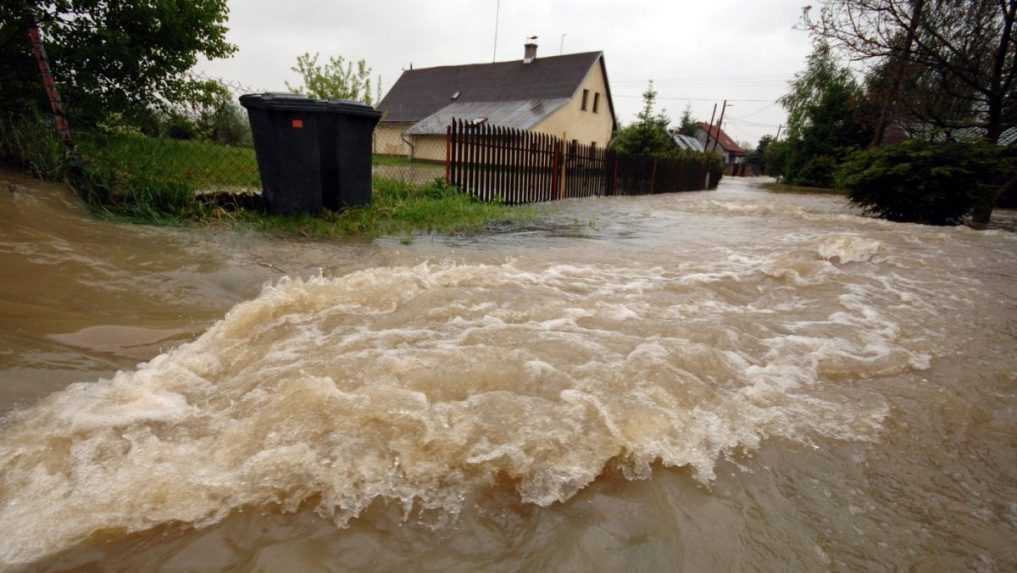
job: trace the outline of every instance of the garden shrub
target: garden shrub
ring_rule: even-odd
[[[851,201],[868,211],[890,220],[941,225],[956,224],[977,209],[990,211],[1002,186],[1017,172],[1017,152],[1012,148],[1006,148],[984,143],[930,143],[913,141],[854,153],[842,165],[837,174],[837,186],[846,190]]]
[[[834,175],[838,167],[839,163],[837,159],[828,155],[819,155],[808,159],[793,178],[793,183],[799,185],[813,187],[829,188],[834,186]]]

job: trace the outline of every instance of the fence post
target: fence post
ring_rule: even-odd
[[[450,124],[446,129],[446,143],[445,166],[445,176],[446,184],[451,185],[451,166],[452,144],[452,125]]]
[[[611,161],[613,165],[613,175],[611,185],[611,195],[616,194],[618,184],[619,164],[616,153],[612,152],[610,154]]]
[[[650,186],[650,194],[655,194],[655,182],[657,170],[657,159],[654,157],[652,165],[651,177]]]
[[[560,184],[559,193],[559,199],[565,199],[566,190],[567,158],[565,154],[565,148],[566,144],[563,136],[560,145],[560,166],[561,172],[559,184]]]

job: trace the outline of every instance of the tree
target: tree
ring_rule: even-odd
[[[93,123],[116,111],[127,118],[145,115],[154,107],[178,100],[189,91],[200,89],[199,82],[185,74],[197,63],[199,55],[209,59],[229,57],[237,49],[226,40],[228,9],[226,0],[142,0],[130,2],[102,2],[94,0],[18,0],[0,5],[0,104],[5,109],[20,114],[36,109],[46,100],[26,34],[29,14],[42,30],[51,68],[72,119]]]
[[[754,149],[751,144],[747,142],[738,144],[747,151],[744,161],[745,163],[754,167],[757,173],[766,173],[766,153],[769,146],[774,140],[774,136],[770,135],[763,135]]]
[[[804,20],[807,28],[817,37],[826,40],[855,60],[872,62],[876,65],[894,63],[889,95],[894,101],[906,104],[915,100],[900,97],[902,84],[909,77],[917,76],[924,95],[934,95],[938,105],[920,107],[917,114],[922,121],[944,130],[980,128],[986,141],[996,142],[1004,128],[1017,122],[1017,0],[926,1],[922,0],[825,0],[817,18],[812,19],[807,8]],[[954,110],[945,116],[929,111]],[[927,104],[926,98],[918,98],[919,102]]]
[[[670,122],[664,111],[655,112],[655,105],[657,94],[651,79],[646,90],[643,94],[643,108],[637,116],[637,121],[630,125],[623,127],[611,142],[611,147],[620,153],[638,155],[659,155],[671,151],[675,145],[668,130]]]
[[[298,56],[296,66],[290,69],[302,77],[302,84],[295,87],[286,82],[286,86],[291,92],[304,94],[317,99],[347,99],[372,104],[371,69],[363,59],[356,62],[348,61],[341,56],[330,57],[326,64],[319,64],[319,54],[305,53]]]
[[[683,135],[695,137],[698,127],[697,120],[693,118],[691,110],[691,105],[687,105],[683,111],[679,124],[678,133]]]
[[[788,153],[782,174],[789,183],[825,187],[833,186],[833,171],[839,162],[854,149],[864,146],[871,139],[871,133],[862,123],[864,104],[863,91],[848,68],[838,64],[829,45],[819,40],[808,57],[806,69],[796,75],[790,86],[790,91],[778,100],[788,111],[787,132]]]

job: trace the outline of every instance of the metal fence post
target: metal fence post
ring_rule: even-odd
[[[51,108],[53,114],[56,129],[64,144],[69,150],[73,152],[73,144],[69,124],[66,118],[58,90],[53,79],[37,22],[30,10],[26,10],[25,15],[28,30],[27,34],[31,43],[32,49]]]

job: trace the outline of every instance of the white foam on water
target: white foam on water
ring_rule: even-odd
[[[258,298],[238,305],[200,337],[112,379],[74,385],[6,418],[0,441],[0,564],[26,563],[85,540],[97,530],[135,532],[174,521],[207,526],[240,508],[276,505],[289,512],[314,499],[317,511],[342,526],[379,498],[400,501],[407,508],[437,509],[454,519],[471,492],[510,477],[523,501],[543,506],[567,500],[614,462],[631,479],[650,477],[652,463],[690,468],[697,479],[709,484],[719,458],[773,436],[805,441],[820,435],[842,439],[875,440],[888,408],[882,403],[835,403],[810,396],[809,388],[830,380],[884,375],[928,366],[929,356],[912,348],[896,319],[872,305],[875,296],[921,296],[897,280],[850,274],[849,263],[870,260],[882,247],[859,237],[800,238],[777,253],[731,257],[693,268],[672,269],[599,265],[427,265],[370,269],[335,278],[286,279],[266,287]],[[835,299],[815,300],[833,287]],[[817,318],[815,308],[837,308]],[[887,280],[901,294],[887,295]]]

